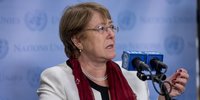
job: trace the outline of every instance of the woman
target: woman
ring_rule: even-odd
[[[42,100],[135,100],[139,99],[134,90],[133,85],[126,80],[126,76],[121,70],[116,63],[111,60],[115,57],[115,32],[119,31],[115,25],[114,27],[109,11],[104,7],[96,3],[82,3],[70,7],[66,9],[61,19],[60,24],[60,37],[65,47],[65,52],[68,58],[65,64],[60,65],[46,69],[41,75],[41,84],[38,90],[39,99]],[[189,76],[184,68],[180,70],[167,79],[173,84],[173,89],[169,96],[175,96],[179,95],[184,91],[187,80]],[[159,96],[159,100],[163,100],[165,98],[163,96]]]

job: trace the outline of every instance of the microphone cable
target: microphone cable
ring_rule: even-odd
[[[172,86],[170,82],[168,81],[161,81],[165,78],[162,77],[167,77],[163,74],[167,72],[167,67],[162,74],[162,72],[157,72],[156,70],[156,75],[153,75],[152,70],[148,67],[146,67],[146,68],[150,75],[148,75],[145,76],[148,77],[149,76],[150,80],[152,80],[152,83],[153,87],[158,94],[164,96],[165,96],[165,100],[172,100],[170,96],[168,95],[170,94],[172,90]],[[157,89],[155,83],[158,83],[160,88],[160,91]],[[167,83],[169,86],[169,92],[166,87]]]

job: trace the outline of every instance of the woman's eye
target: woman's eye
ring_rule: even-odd
[[[112,29],[115,29],[115,26],[114,25],[110,25],[111,30]]]
[[[101,31],[102,29],[104,32],[105,28],[106,27],[101,27]]]
[[[97,28],[101,31],[104,31],[105,29],[105,27],[104,26],[100,26]]]

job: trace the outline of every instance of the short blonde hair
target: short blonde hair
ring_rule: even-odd
[[[75,5],[73,5],[65,9],[64,13],[61,18],[60,23],[59,30],[60,38],[64,45],[65,50],[65,54],[66,54],[68,58],[78,58],[80,55],[79,49],[75,46],[71,40],[72,37],[75,36],[80,36],[85,32],[82,32],[86,27],[91,19],[93,14],[93,11],[97,12],[101,14],[103,19],[110,19],[111,21],[111,17],[109,11],[103,6],[97,3],[91,2],[84,2],[86,3],[82,3]]]

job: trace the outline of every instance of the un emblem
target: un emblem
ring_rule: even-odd
[[[33,67],[27,70],[27,80],[30,86],[34,88],[38,88],[39,86],[40,75],[42,71],[42,69],[38,67]]]
[[[181,4],[179,3],[183,0],[167,0],[165,1],[169,4]]]
[[[32,12],[27,12],[25,15],[25,21],[26,25],[30,30],[35,31],[42,31],[45,27],[47,23],[47,17],[46,13],[38,10],[36,10]]]
[[[127,53],[123,53],[122,55],[122,59],[123,63],[122,61],[122,66],[127,69],[128,69],[128,67],[129,61],[128,63],[129,55]]]
[[[179,54],[183,51],[184,47],[184,39],[181,37],[175,35],[171,35],[173,36],[166,37],[164,42],[165,50],[166,50],[168,54],[175,55]]]
[[[8,52],[8,42],[5,40],[0,39],[0,59],[4,58],[6,56]]]
[[[119,28],[123,30],[129,30],[133,29],[133,28],[135,25],[136,21],[136,17],[134,13],[128,10],[127,10],[125,11],[124,11],[120,13],[119,12],[118,20]]]

